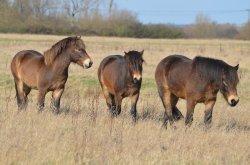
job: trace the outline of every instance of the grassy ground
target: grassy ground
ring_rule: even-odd
[[[250,113],[249,108],[250,90],[248,86],[250,82],[250,41],[222,40],[175,40],[143,39],[92,37],[82,37],[94,62],[93,67],[87,70],[72,64],[70,68],[69,78],[67,83],[65,92],[62,98],[62,109],[60,115],[54,115],[49,108],[51,94],[47,94],[45,111],[39,114],[35,108],[37,91],[32,91],[29,97],[29,105],[27,111],[17,112],[14,87],[9,67],[12,58],[16,52],[26,49],[33,49],[42,52],[48,49],[54,43],[64,37],[61,36],[4,34],[0,34],[0,152],[0,164],[86,164],[209,164],[250,164],[250,140]],[[170,54],[183,54],[191,58],[197,55],[213,57],[221,59],[232,65],[240,64],[240,82],[238,90],[240,97],[240,103],[234,108],[229,107],[220,94],[214,109],[213,122],[210,129],[205,128],[203,123],[204,105],[198,105],[195,110],[194,121],[190,128],[186,128],[183,120],[177,123],[177,129],[168,128],[167,130],[161,128],[163,112],[162,104],[158,96],[154,80],[154,70],[160,60]],[[111,120],[97,80],[97,69],[100,62],[105,56],[112,54],[123,54],[123,51],[145,49],[144,57],[147,62],[144,66],[143,82],[138,107],[139,122],[134,126],[129,113],[130,105],[129,99],[125,99],[122,106],[122,113],[118,118]],[[177,105],[185,115],[185,101],[181,100]]]

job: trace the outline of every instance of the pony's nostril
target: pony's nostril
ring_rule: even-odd
[[[231,102],[231,106],[235,106],[238,102],[239,100],[232,99]]]
[[[236,101],[233,99],[231,100],[231,104],[235,104]]]
[[[91,67],[93,63],[91,60],[89,63],[89,67]]]
[[[138,82],[137,78],[133,78],[134,83],[137,83]]]
[[[134,83],[137,83],[141,81],[143,79],[140,77],[134,77],[133,79]]]

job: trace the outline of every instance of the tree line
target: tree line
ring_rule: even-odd
[[[117,9],[113,0],[0,0],[0,32],[7,33],[26,33],[49,34],[61,34],[66,35],[75,34],[90,35],[127,37],[148,38],[222,38],[245,39],[250,39],[250,21],[241,26],[239,26],[232,24],[218,24],[205,15],[199,14],[196,18],[195,23],[190,25],[181,26],[170,24],[144,24],[139,21],[136,14],[130,11]]]

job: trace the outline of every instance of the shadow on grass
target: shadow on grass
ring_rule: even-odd
[[[217,128],[225,130],[229,132],[230,131],[250,131],[250,125],[248,125],[244,123],[239,123],[238,121],[234,120],[233,120],[229,122],[223,122],[218,124]]]
[[[162,122],[163,120],[163,112],[162,114],[156,113],[156,112],[153,107],[147,107],[145,108],[144,108],[142,112],[138,115],[138,119],[141,120],[149,120],[158,122]]]

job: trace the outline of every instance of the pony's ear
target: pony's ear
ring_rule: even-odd
[[[125,55],[129,55],[128,54],[125,50],[124,53]]]
[[[235,71],[238,71],[239,65],[238,63],[234,68],[237,70]]]
[[[144,51],[143,49],[140,53],[142,55],[143,55]]]

